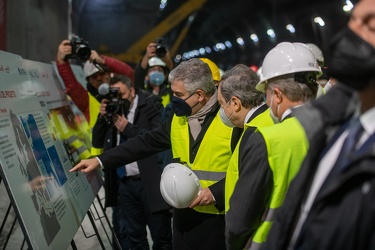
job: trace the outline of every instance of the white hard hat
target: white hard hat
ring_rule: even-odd
[[[160,190],[163,197],[166,202],[172,206],[176,208],[185,208],[189,206],[194,200],[198,194],[201,189],[201,186],[198,178],[191,169],[179,163],[170,163],[165,167],[161,177],[160,186]]]
[[[324,58],[323,53],[320,48],[316,45],[312,43],[306,43],[305,45],[308,47],[318,62],[322,64],[323,66],[324,62]]]
[[[148,66],[150,67],[157,66],[166,67],[166,63],[164,61],[157,57],[153,57],[149,59],[148,62]]]
[[[84,68],[83,69],[85,78],[86,78],[98,72],[99,72],[99,70],[94,64],[89,61],[86,61],[84,65]]]
[[[264,88],[265,83],[270,79],[280,76],[300,72],[316,72],[317,74],[321,72],[321,70],[313,54],[305,44],[299,43],[282,42],[268,52],[263,61],[262,68],[260,76],[260,82],[256,85],[256,89],[260,91],[265,91]]]

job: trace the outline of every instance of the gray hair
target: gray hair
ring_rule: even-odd
[[[272,89],[277,86],[283,94],[291,101],[295,102],[300,101],[304,102],[316,99],[316,96],[318,88],[318,84],[313,82],[309,83],[301,83],[295,80],[294,74],[287,74],[289,75],[280,76],[267,81],[268,88]]]
[[[257,74],[250,70],[254,74],[242,74],[238,75],[230,76],[220,83],[219,87],[222,95],[227,103],[233,95],[240,99],[242,105],[246,108],[250,108],[258,106],[264,101],[264,94],[261,92],[255,89],[256,84],[259,82],[259,78]]]
[[[182,81],[185,88],[188,92],[190,94],[194,93],[196,90],[201,89],[205,94],[212,95],[216,90],[212,76],[211,70],[207,64],[197,58],[194,58],[187,61],[184,61],[170,72],[168,78],[169,82]]]
[[[231,76],[240,75],[248,75],[251,77],[255,77],[254,72],[247,66],[243,64],[238,64],[229,70],[225,71],[223,75],[222,76],[221,80],[223,81]],[[259,82],[259,78],[258,76],[258,80]]]
[[[113,77],[111,77],[110,81],[110,85],[116,84],[117,82],[121,82],[126,85],[129,89],[134,86],[133,85],[132,82],[130,78],[124,75],[120,74],[114,74]]]

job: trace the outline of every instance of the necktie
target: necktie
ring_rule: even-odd
[[[359,140],[364,130],[360,122],[359,118],[356,118],[350,125],[348,135],[344,142],[337,160],[333,168],[326,181],[344,170],[349,164],[352,159],[353,155],[356,151],[355,147]]]
[[[364,130],[360,122],[359,118],[358,118],[354,120],[349,129],[349,132],[347,137],[344,142],[340,155],[340,159],[338,159],[339,165],[340,170],[342,170],[348,165],[351,160],[352,155],[356,152],[356,151],[355,147],[359,140]]]

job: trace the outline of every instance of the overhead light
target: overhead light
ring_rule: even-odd
[[[207,46],[208,47],[205,47],[206,54],[207,53],[211,53],[212,52],[211,48]]]
[[[227,48],[231,48],[232,47],[232,43],[229,41],[227,41],[226,40],[225,45]]]
[[[161,0],[159,7],[160,12],[161,11],[165,9],[163,8],[165,8],[167,4],[167,0]]]
[[[313,21],[321,26],[325,26],[325,23],[321,17],[316,17],[313,19],[315,20]]]
[[[267,33],[271,38],[275,38],[276,35],[273,29],[269,29],[268,28]]]
[[[175,62],[178,63],[181,61],[182,57],[180,54],[177,54],[174,59]]]
[[[295,33],[295,29],[293,25],[292,24],[288,24],[287,26],[286,24],[286,29],[292,33]]]
[[[219,47],[221,50],[225,50],[226,48],[227,47],[223,44],[225,43],[218,43]]]
[[[343,6],[343,10],[346,12],[350,12],[352,10],[354,6],[351,2],[352,1],[346,0],[346,5]]]
[[[259,39],[257,35],[256,34],[252,34],[251,33],[250,38],[254,43],[258,43],[259,41]]]
[[[204,55],[206,52],[204,48],[200,48],[199,51],[200,55]]]
[[[238,44],[242,46],[243,44],[244,46],[244,41],[242,37],[238,37],[240,38],[236,38],[238,39],[236,40]]]

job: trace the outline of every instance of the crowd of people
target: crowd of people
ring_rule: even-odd
[[[122,249],[149,249],[146,227],[150,229],[154,249],[333,249],[375,249],[374,211],[375,179],[374,161],[375,150],[375,0],[362,0],[354,7],[348,25],[333,37],[325,57],[320,49],[312,43],[280,42],[266,54],[259,71],[255,72],[244,64],[239,64],[221,74],[216,64],[207,58],[195,58],[182,62],[175,68],[168,52],[163,58],[156,57],[156,42],[148,45],[144,56],[134,70],[127,64],[93,51],[84,66],[84,73],[88,82],[86,90],[75,78],[65,57],[72,52],[68,40],[63,40],[58,49],[57,67],[66,87],[67,93],[86,117],[92,129],[92,158],[84,159],[70,170],[87,173],[97,168],[104,169],[106,207],[113,207],[113,227]],[[163,169],[168,162],[177,162],[189,167],[199,179],[200,189],[187,208],[174,208],[163,199],[159,186]],[[120,102],[112,103],[109,96],[100,94],[99,87],[104,83],[108,83],[110,90],[115,89]]]

